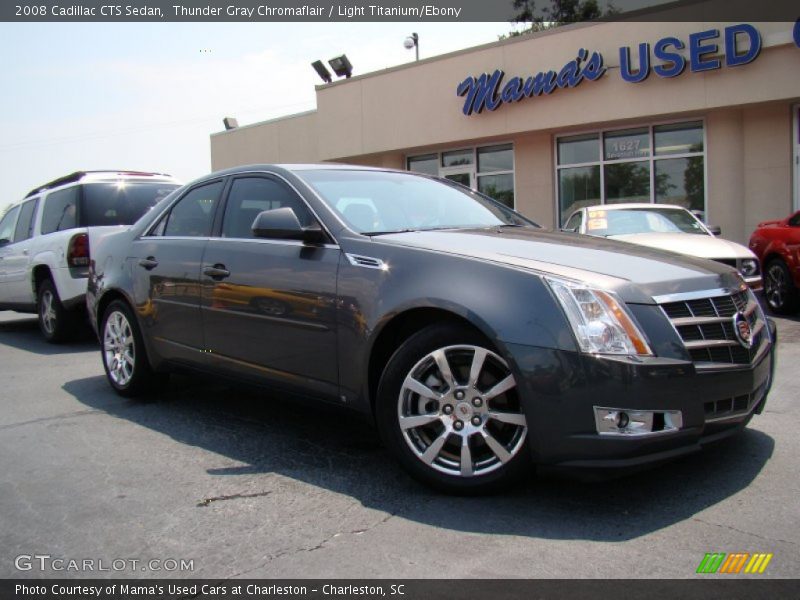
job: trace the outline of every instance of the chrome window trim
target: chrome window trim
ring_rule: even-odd
[[[311,248],[319,248],[340,249],[339,245],[335,243],[313,244],[309,244],[301,240],[297,240],[270,238],[257,238],[211,237],[207,241],[256,243],[261,244],[295,246],[299,246]]]

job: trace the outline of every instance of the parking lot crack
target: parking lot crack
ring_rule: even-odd
[[[3,425],[0,425],[0,431],[2,431],[35,424],[86,416],[90,416],[96,414],[107,414],[105,410],[92,409],[88,410],[78,411],[45,417],[36,419]]]
[[[264,497],[272,493],[271,489],[270,491],[266,491],[254,493],[243,493],[213,497],[204,499],[195,506],[199,507],[205,507],[214,502],[250,498]]]
[[[693,518],[693,521],[716,527],[733,531],[754,537],[763,540],[773,542],[783,543],[795,546],[798,544],[792,541],[781,539],[771,538],[730,526],[711,522],[698,518]]]
[[[287,556],[292,556],[303,553],[308,553],[323,549],[334,539],[342,535],[361,535],[376,528],[385,523],[396,515],[393,513],[389,513],[373,524],[365,528],[361,528],[343,532],[338,532],[325,538],[316,545],[309,547],[304,547],[283,551],[270,556],[263,562],[257,566],[230,576],[228,580],[246,576],[265,567],[277,559]]]

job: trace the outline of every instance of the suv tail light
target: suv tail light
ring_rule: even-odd
[[[81,233],[73,236],[69,242],[67,256],[67,263],[69,267],[77,267],[88,266],[90,257],[89,248],[89,238],[87,233]]]

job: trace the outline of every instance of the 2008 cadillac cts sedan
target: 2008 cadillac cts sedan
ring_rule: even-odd
[[[93,250],[88,299],[89,311],[102,343],[102,360],[110,385],[127,397],[153,389],[171,369],[192,369],[269,386],[272,399],[305,394],[372,414],[384,443],[409,472],[427,483],[453,491],[485,489],[513,478],[531,464],[580,467],[633,467],[682,455],[742,429],[764,406],[774,365],[775,329],[737,272],[726,265],[607,240],[544,230],[503,205],[449,181],[406,172],[335,165],[257,166],[216,172],[174,192],[128,230],[105,237]]]

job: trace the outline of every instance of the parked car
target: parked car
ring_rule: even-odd
[[[179,186],[175,179],[164,174],[123,171],[83,171],[73,173],[34,189],[20,202],[11,206],[0,221],[0,310],[12,310],[37,313],[41,331],[48,342],[60,342],[69,338],[78,323],[85,322],[85,296],[91,248],[103,234],[133,223],[156,203]]]
[[[87,298],[90,316],[101,341],[101,358],[110,386],[123,397],[159,389],[170,370],[185,369],[266,385],[275,392],[313,396],[373,415],[384,443],[414,477],[450,491],[485,489],[515,477],[530,463],[579,467],[632,467],[683,455],[739,430],[764,407],[774,366],[775,331],[740,275],[724,265],[599,238],[546,231],[501,204],[448,181],[407,172],[334,165],[254,166],[224,170],[198,180],[164,201],[130,229],[104,237],[93,252]],[[265,299],[264,309],[250,299]]]
[[[758,224],[749,241],[749,246],[764,266],[764,290],[766,300],[772,310],[780,314],[789,314],[797,311],[800,306],[800,210],[782,220],[766,221]]]
[[[716,261],[737,269],[751,288],[757,291],[762,287],[761,269],[757,258],[746,246],[718,237],[721,233],[719,227],[708,227],[692,212],[676,205],[644,203],[624,203],[591,206],[580,209],[572,213],[566,222],[564,230],[604,237]]]

